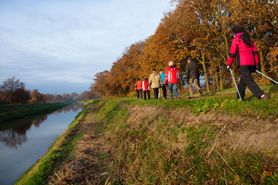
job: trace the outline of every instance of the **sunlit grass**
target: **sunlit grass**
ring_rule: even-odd
[[[225,114],[238,114],[238,116],[255,115],[259,114],[266,117],[270,115],[277,116],[277,96],[268,101],[261,101],[253,99],[249,101],[242,102],[226,97],[211,97],[206,99],[186,100],[138,100],[131,98],[115,99],[102,101],[97,114],[98,121],[103,122],[103,128],[102,132],[108,139],[107,145],[110,145],[112,158],[113,169],[111,173],[115,175],[109,180],[114,183],[125,184],[205,184],[209,182],[217,184],[253,184],[259,183],[276,184],[278,180],[277,171],[272,167],[276,160],[269,159],[262,154],[253,152],[231,151],[227,151],[226,146],[214,148],[214,143],[216,138],[222,130],[221,126],[212,125],[209,123],[202,123],[202,125],[191,126],[187,126],[180,122],[176,122],[166,115],[162,115],[158,118],[153,118],[149,117],[152,113],[143,112],[138,114],[147,115],[144,119],[138,120],[135,122],[128,122],[129,118],[129,112],[128,107],[131,105],[150,107],[162,107],[169,111],[185,106],[188,110],[192,109],[192,113],[196,113],[196,117],[202,113],[206,113],[210,111],[219,111]],[[246,113],[247,108],[255,113]]]

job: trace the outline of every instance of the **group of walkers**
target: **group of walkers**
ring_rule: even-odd
[[[229,56],[227,62],[227,68],[231,73],[233,75],[231,68],[235,58],[237,61],[237,66],[239,69],[240,75],[238,84],[236,84],[237,93],[237,97],[243,100],[245,96],[246,87],[248,87],[253,94],[259,99],[268,99],[269,97],[264,93],[253,79],[252,74],[259,69],[259,56],[256,47],[254,43],[251,39],[249,33],[245,31],[243,27],[236,25],[232,26],[232,30],[234,33],[234,37],[231,44]],[[139,78],[136,84],[137,99],[145,98],[146,99],[150,99],[150,90],[152,89],[156,99],[163,96],[167,100],[167,89],[168,87],[169,97],[174,98],[180,99],[180,94],[178,89],[179,77],[179,68],[175,65],[173,61],[170,61],[165,73],[161,70],[158,74],[154,69],[149,78],[145,77],[142,81]],[[195,59],[188,57],[187,60],[186,70],[185,72],[190,94],[189,99],[194,98],[193,88],[202,96],[203,94],[199,84],[199,66]]]
[[[232,70],[232,65],[235,59],[236,59],[240,74],[238,84],[235,84],[237,90],[237,98],[244,99],[246,87],[248,87],[253,94],[259,99],[270,99],[260,88],[253,78],[251,73],[258,72],[259,66],[259,56],[256,47],[254,43],[251,39],[249,33],[242,27],[238,25],[235,25],[230,28],[234,33],[234,37],[230,49],[229,56],[227,62],[227,68],[231,73],[232,77],[234,78]],[[142,82],[139,78],[136,84],[137,99],[146,98],[150,99],[150,90],[153,89],[154,97],[157,99],[162,96],[167,99],[167,89],[168,87],[169,97],[174,98],[180,99],[180,94],[178,89],[179,77],[179,68],[175,65],[173,61],[170,61],[165,73],[161,70],[158,74],[154,69],[149,78],[145,77]],[[188,84],[189,88],[189,98],[194,98],[193,87],[202,97],[202,90],[199,85],[199,67],[197,62],[193,59],[190,56],[187,60],[186,72],[186,80]],[[276,81],[259,72],[261,74],[271,80],[277,83]]]
[[[161,70],[158,74],[154,69],[153,71],[149,78],[145,77],[141,82],[141,79],[138,79],[136,86],[137,98],[140,99],[150,99],[150,92],[152,88],[154,94],[154,98],[157,99],[160,97],[167,99],[167,88],[169,93],[169,97],[172,98],[180,99],[180,94],[178,89],[179,77],[179,68],[175,65],[173,61],[170,61],[166,70],[165,73]],[[202,92],[201,89],[199,85],[199,68],[197,62],[191,58],[187,58],[188,63],[186,67],[186,76],[187,82],[189,85],[190,98],[193,98],[194,94],[193,93],[193,86],[202,96]]]

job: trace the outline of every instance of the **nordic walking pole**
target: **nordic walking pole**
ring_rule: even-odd
[[[229,68],[229,70],[231,74],[233,80],[238,94],[241,101],[243,101],[241,96],[236,82],[235,77],[231,68]]]
[[[261,75],[275,83],[278,84],[278,82],[273,79],[262,73],[258,70],[256,70],[257,73]]]

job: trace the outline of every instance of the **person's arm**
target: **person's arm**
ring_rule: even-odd
[[[234,38],[230,47],[229,56],[227,62],[227,66],[230,67],[231,67],[234,60],[236,56],[237,48],[237,44],[238,46],[236,38]]]
[[[153,80],[152,77],[154,75],[150,75],[149,78],[149,85],[151,85]]]

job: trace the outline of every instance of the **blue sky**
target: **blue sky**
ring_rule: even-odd
[[[88,89],[93,80],[94,75],[98,72],[109,69],[114,61],[121,56],[126,47],[137,41],[143,40],[154,33],[161,19],[171,8],[171,0],[0,0],[0,82],[10,77],[15,76],[27,84],[27,88],[34,89],[38,89],[42,92],[56,93],[73,92],[80,92]]]

